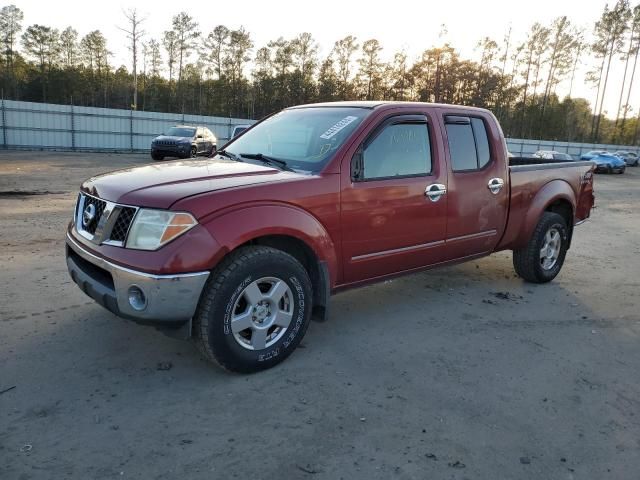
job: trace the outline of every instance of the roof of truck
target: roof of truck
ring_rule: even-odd
[[[417,106],[421,107],[425,106],[436,107],[441,107],[451,109],[457,109],[486,111],[486,109],[476,107],[447,104],[422,102],[392,101],[336,101],[332,102],[316,103],[300,105],[289,107],[289,109],[324,107],[344,107],[359,108],[374,109],[385,106]]]

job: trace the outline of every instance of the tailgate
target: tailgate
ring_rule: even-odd
[[[593,172],[594,168],[593,166],[580,175],[580,188],[577,200],[576,217],[577,221],[582,221],[586,219],[590,216],[591,209],[593,208],[595,199],[593,191]]]

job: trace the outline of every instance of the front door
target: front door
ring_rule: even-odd
[[[508,171],[501,133],[495,128],[495,120],[482,111],[472,115],[461,115],[454,110],[448,112],[442,109],[449,156],[449,163],[447,217],[447,237],[446,257],[451,260],[492,252],[502,236],[505,227],[509,201]]]
[[[434,148],[432,140],[434,136],[433,129],[424,114],[416,115],[399,115],[386,118],[372,131],[360,145],[352,160],[350,176],[341,176],[348,183],[342,188],[341,215],[343,238],[342,246],[344,283],[352,283],[420,267],[439,262],[443,253],[446,230],[447,188],[446,169],[440,167],[439,148]]]

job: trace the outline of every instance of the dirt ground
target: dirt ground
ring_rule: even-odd
[[[69,279],[64,259],[64,234],[80,181],[93,174],[149,161],[147,156],[26,152],[2,152],[0,164],[0,479],[174,479],[284,478],[289,479],[636,479],[640,470],[640,216],[640,168],[629,168],[627,174],[596,177],[597,206],[590,221],[578,228],[562,273],[548,285],[527,285],[513,275],[510,253],[504,252],[472,263],[415,275],[338,295],[332,298],[330,321],[312,324],[299,350],[274,370],[247,376],[226,373],[202,360],[191,344],[115,317],[85,296]]]

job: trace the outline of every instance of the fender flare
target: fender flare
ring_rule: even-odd
[[[528,242],[544,211],[546,211],[550,205],[560,200],[566,201],[571,205],[572,213],[571,223],[567,226],[570,232],[573,230],[573,224],[576,208],[576,197],[575,193],[569,184],[563,180],[557,179],[549,182],[542,187],[538,191],[531,201],[524,220],[522,229],[515,244],[517,246],[524,246]]]
[[[305,243],[314,253],[319,263],[324,262],[328,271],[329,290],[337,283],[338,275],[338,255],[335,244],[324,225],[316,218],[308,212],[298,207],[288,204],[270,204],[265,204],[241,206],[232,210],[228,210],[205,221],[203,225],[221,246],[221,250],[211,258],[211,269],[228,253],[242,245],[256,238],[273,235],[279,235],[293,237]]]

